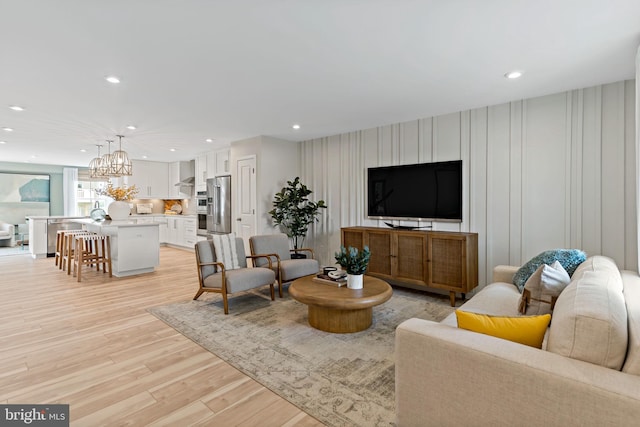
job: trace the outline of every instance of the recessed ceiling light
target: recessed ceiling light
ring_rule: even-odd
[[[516,79],[522,76],[523,72],[521,71],[514,70],[514,71],[509,72],[504,75],[507,79]]]
[[[214,142],[213,141],[213,139],[209,138],[208,137],[205,141],[205,142],[210,143]]]
[[[171,148],[170,150],[171,152],[175,152],[177,150],[175,148]]]
[[[128,129],[131,130],[135,130],[138,128],[134,125],[129,125],[125,127]]]
[[[24,108],[16,105],[12,105],[10,106],[9,107],[9,108],[15,111],[24,111]]]
[[[37,155],[32,155],[31,158],[34,159],[38,157]]]
[[[143,159],[147,159],[149,157],[145,155],[142,156]]]
[[[5,144],[8,142],[4,141],[0,141],[0,144]]]
[[[1,129],[7,132],[11,132],[15,129],[7,127],[4,127]]]
[[[300,125],[299,124],[295,124],[291,127],[296,130],[300,129]]]
[[[106,79],[105,80],[111,83],[115,84],[120,83],[120,79],[118,77],[114,76],[108,76],[104,78]]]
[[[88,150],[85,149],[80,149],[80,152],[84,153]]]

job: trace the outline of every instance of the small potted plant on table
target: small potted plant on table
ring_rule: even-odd
[[[359,251],[357,248],[351,247],[347,249],[342,245],[339,252],[335,253],[336,262],[347,272],[347,287],[351,289],[361,289],[363,286],[363,276],[367,269],[370,258],[370,252],[368,246],[364,246],[363,250]]]

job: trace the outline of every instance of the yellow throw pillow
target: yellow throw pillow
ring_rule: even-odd
[[[504,317],[487,315],[465,312],[460,310],[456,310],[456,315],[459,328],[485,334],[538,348],[542,347],[544,336],[551,319],[551,315],[547,314],[536,316]]]

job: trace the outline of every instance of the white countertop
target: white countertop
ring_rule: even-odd
[[[157,227],[160,225],[156,222],[138,222],[136,218],[124,220],[113,220],[95,221],[89,218],[79,218],[81,219],[76,219],[72,222],[89,225],[96,226],[100,228],[107,227],[148,227],[153,226]]]
[[[90,217],[82,216],[28,216],[25,218],[36,220],[40,220],[59,219],[77,219],[88,218]]]

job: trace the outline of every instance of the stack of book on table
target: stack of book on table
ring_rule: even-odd
[[[339,287],[346,286],[347,282],[346,274],[343,276],[336,278],[330,276],[325,274],[317,274],[315,278],[313,276],[312,281],[323,284]]]

